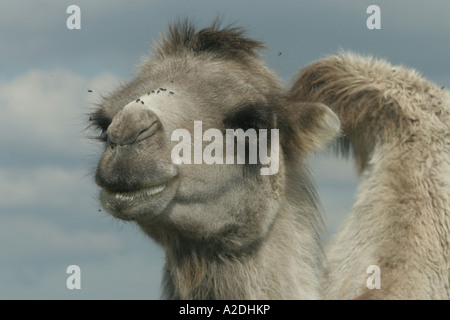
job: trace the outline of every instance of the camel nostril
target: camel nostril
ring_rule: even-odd
[[[134,142],[133,143],[139,142],[148,138],[154,135],[158,130],[160,126],[160,122],[156,120],[147,128],[140,131],[137,136]]]
[[[136,132],[133,134],[121,139],[121,141],[115,141],[119,139],[111,139],[109,135],[108,134],[108,138],[110,145],[111,149],[114,149],[115,144],[116,145],[129,145],[137,143],[149,138],[155,134],[158,130],[160,127],[160,123],[156,119],[151,125],[146,128]]]
[[[140,103],[139,106],[130,105],[119,111],[113,119],[106,132],[107,140],[110,144],[114,144],[118,146],[130,145],[142,141],[151,137],[162,127],[161,122],[154,112],[140,106]]]

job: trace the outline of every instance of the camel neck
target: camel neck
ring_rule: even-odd
[[[206,244],[193,246],[186,243],[176,250],[166,250],[166,262],[163,283],[163,297],[170,299],[311,299],[318,298],[318,270],[320,270],[320,262],[318,256],[311,257],[311,248],[319,246],[316,233],[303,221],[300,213],[284,208],[265,240],[252,246],[248,246],[238,254],[219,250],[215,251],[204,249],[210,247]],[[294,214],[298,217],[288,219],[289,214]]]

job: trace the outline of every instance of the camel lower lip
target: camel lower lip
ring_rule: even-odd
[[[168,180],[167,182],[149,187],[143,188],[135,191],[127,192],[119,193],[121,192],[111,192],[104,189],[102,191],[106,197],[107,201],[118,201],[122,202],[127,201],[131,201],[139,199],[149,198],[157,195],[164,191],[168,184]]]

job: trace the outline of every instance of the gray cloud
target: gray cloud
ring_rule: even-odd
[[[263,2],[255,0],[247,1],[212,1],[208,0],[190,1],[88,1],[76,1],[82,11],[82,29],[78,31],[69,30],[65,27],[67,2],[46,0],[32,5],[32,10],[11,0],[6,0],[1,3],[0,29],[9,31],[0,33],[0,44],[4,44],[0,53],[0,65],[6,74],[36,66],[48,68],[56,64],[91,75],[107,70],[120,73],[127,78],[133,75],[133,67],[166,27],[168,22],[183,16],[190,17],[201,25],[207,24],[217,15],[222,15],[225,23],[235,22],[247,28],[250,35],[267,42],[270,49],[266,55],[268,62],[278,70],[284,79],[290,79],[298,69],[322,55],[336,52],[340,47],[368,54],[373,54],[415,67],[433,79],[442,78],[442,73],[450,67],[449,59],[450,45],[448,39],[450,2],[441,0],[435,0],[430,2],[412,1],[378,1],[382,11],[382,30],[371,31],[366,28],[366,8],[372,3],[368,1],[277,1]],[[277,56],[278,51],[283,51],[282,57]]]
[[[75,231],[68,230],[50,221],[46,221],[35,215],[2,215],[0,229],[0,238],[2,245],[2,261],[13,260],[50,259],[54,256],[69,255],[92,254],[90,253],[102,254],[120,251],[122,246],[117,237],[110,233],[103,233],[80,229]],[[8,242],[13,238],[17,238],[12,247]],[[18,230],[22,233],[20,238],[15,236]]]
[[[64,69],[55,69],[50,71],[31,70],[8,81],[0,81],[0,103],[2,107],[0,111],[0,147],[10,150],[8,154],[0,160],[0,164],[7,162],[12,166],[18,164],[36,164],[36,160],[40,159],[37,163],[54,159],[62,159],[68,161],[80,161],[80,157],[86,148],[87,140],[84,139],[86,134],[83,130],[86,126],[87,114],[95,102],[99,102],[100,94],[108,94],[118,83],[117,78],[111,74],[100,74],[90,79]],[[88,93],[89,88],[93,93]]]

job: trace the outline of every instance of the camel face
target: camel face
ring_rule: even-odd
[[[282,163],[274,174],[265,176],[260,173],[261,164],[238,164],[236,151],[232,162],[228,157],[225,143],[230,137],[225,134],[227,130],[241,129],[270,130],[275,128],[275,114],[269,114],[265,109],[270,99],[265,93],[279,90],[279,85],[275,79],[255,80],[249,69],[234,61],[219,61],[207,55],[203,57],[174,57],[148,62],[143,71],[133,82],[133,86],[126,86],[106,100],[99,112],[109,123],[105,129],[105,149],[97,167],[96,182],[101,187],[100,198],[105,209],[113,215],[123,220],[133,220],[153,231],[172,227],[195,239],[201,239],[205,237],[251,243],[262,236],[272,223],[282,197],[283,170]],[[204,161],[209,143],[203,139],[203,134],[212,129],[223,133],[222,161],[215,163]],[[173,135],[181,129],[191,135],[192,152],[189,163],[177,163],[173,158],[174,149],[181,141]],[[196,162],[198,144],[198,134],[195,130],[196,123],[201,123],[201,163]],[[269,132],[266,148],[269,154],[272,145]],[[278,153],[276,160],[278,164],[284,157]]]
[[[191,35],[188,30],[176,30],[158,47],[153,57],[145,62],[136,78],[109,97],[93,115],[94,124],[102,130],[105,148],[96,172],[96,182],[101,188],[100,199],[106,210],[120,219],[137,221],[153,238],[164,242],[160,233],[166,228],[176,230],[191,239],[214,239],[227,244],[236,243],[248,245],[262,238],[272,224],[284,196],[285,182],[285,158],[295,166],[301,157],[292,155],[298,150],[316,149],[314,142],[328,141],[337,132],[339,123],[336,116],[324,105],[303,105],[289,102],[277,77],[264,64],[254,52],[263,45],[253,40],[242,38],[238,31],[209,29]],[[188,143],[193,147],[173,152],[181,142],[180,130],[194,138]],[[254,131],[253,139],[230,137],[229,133],[238,129],[244,132]],[[249,147],[254,141],[258,145],[254,148],[259,157],[252,158]],[[244,156],[239,156],[238,142],[245,147]],[[199,122],[201,126],[201,138],[195,128]],[[174,154],[187,160],[174,159]],[[208,161],[207,156],[213,157],[216,161]],[[259,161],[263,155],[268,162]],[[209,131],[216,135],[206,137]]]

